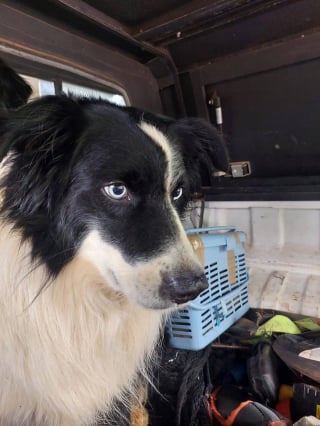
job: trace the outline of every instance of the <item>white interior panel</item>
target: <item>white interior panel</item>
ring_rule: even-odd
[[[250,276],[249,293],[250,306],[263,309],[274,309],[289,312],[300,313],[304,315],[320,317],[320,202],[314,201],[305,202],[207,202],[203,218],[203,227],[233,225],[238,230],[244,231],[247,237],[246,246],[247,263],[249,267]],[[193,223],[199,225],[200,206],[196,205],[191,214]]]

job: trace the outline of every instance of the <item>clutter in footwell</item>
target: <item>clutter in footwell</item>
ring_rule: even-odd
[[[148,406],[149,426],[279,426],[292,425],[297,426],[320,425],[320,321],[298,315],[291,315],[269,311],[262,312],[251,308],[243,317],[212,343],[202,350],[196,351],[182,350],[174,348],[165,340],[159,361],[159,367],[154,374],[154,387],[150,387]]]

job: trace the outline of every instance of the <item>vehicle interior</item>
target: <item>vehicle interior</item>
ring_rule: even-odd
[[[173,117],[201,117],[213,125],[223,137],[230,155],[229,173],[216,172],[195,196],[190,206],[186,227],[191,228],[224,226],[244,232],[247,265],[250,279],[249,290],[250,319],[255,323],[265,315],[270,319],[270,312],[284,313],[295,319],[312,318],[317,322],[320,317],[320,145],[319,140],[320,122],[318,113],[320,109],[320,0],[151,0],[128,1],[85,0],[3,0],[0,5],[0,57],[30,82],[35,97],[50,94],[71,93],[102,98],[117,103]],[[219,345],[214,359],[218,364],[225,356],[231,366],[235,358],[247,358],[248,351],[229,337],[212,345]],[[159,410],[168,410],[166,425],[207,425],[204,420],[186,420],[186,412],[173,422],[176,410],[167,409],[154,397]],[[200,365],[204,355],[202,351],[180,356],[185,365]],[[160,389],[164,393],[168,383],[160,378]],[[221,382],[221,369],[210,376]],[[309,375],[309,383],[319,385],[319,379]],[[239,350],[231,354],[230,341]],[[166,379],[175,372],[168,367]],[[204,382],[207,376],[195,369]],[[151,426],[160,426],[164,423],[154,421]],[[316,402],[320,408],[320,389]]]

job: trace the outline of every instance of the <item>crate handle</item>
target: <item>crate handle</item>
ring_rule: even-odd
[[[186,232],[187,234],[198,233],[204,233],[218,231],[225,231],[234,232],[236,229],[236,227],[232,226],[213,226],[215,227],[196,228],[187,229]]]

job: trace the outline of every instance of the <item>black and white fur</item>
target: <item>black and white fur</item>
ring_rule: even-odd
[[[72,99],[64,96],[50,96],[32,102],[2,117],[0,151],[2,155],[0,197],[1,214],[0,221],[0,426],[71,426],[94,425],[100,413],[110,414],[117,400],[130,393],[134,394],[134,382],[138,372],[147,376],[147,367],[166,314],[196,296],[206,285],[202,269],[187,239],[179,217],[191,195],[201,183],[200,169],[226,168],[228,159],[223,143],[213,128],[201,119],[174,120],[129,108],[120,108],[99,100]]]

